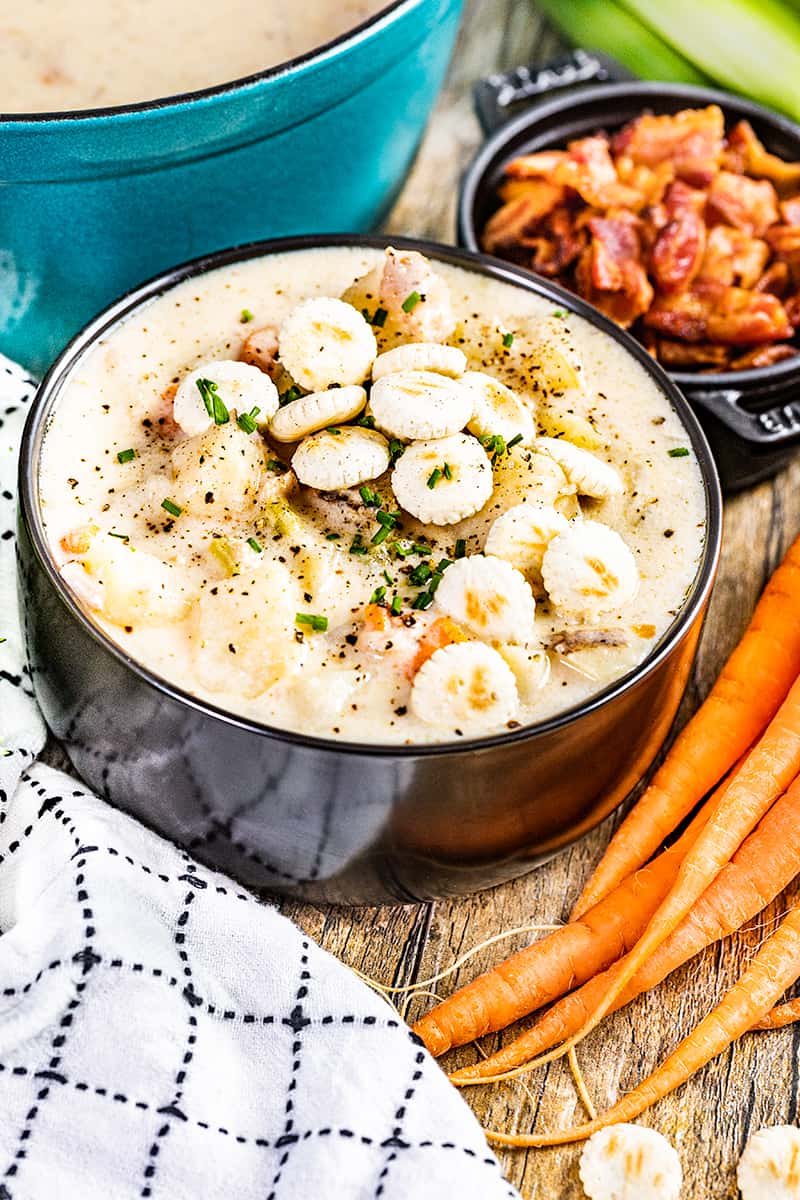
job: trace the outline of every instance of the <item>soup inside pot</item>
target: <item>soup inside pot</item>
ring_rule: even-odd
[[[307,3],[254,0],[185,0],[29,0],[19,5],[4,5],[0,17],[0,77],[3,81],[2,110],[11,113],[61,112],[138,103],[206,88],[254,74],[309,52],[335,39],[386,7],[386,0],[311,0]]]
[[[672,625],[696,576],[705,538],[704,484],[687,433],[663,392],[622,346],[581,318],[520,287],[405,251],[328,247],[272,255],[223,267],[176,285],[129,315],[84,353],[65,384],[45,434],[38,483],[47,536],[64,579],[94,620],[134,658],[184,690],[264,723],[353,741],[414,744],[479,736],[538,721],[580,703],[640,663]]]

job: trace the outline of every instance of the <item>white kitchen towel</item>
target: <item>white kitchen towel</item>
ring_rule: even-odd
[[[218,1200],[497,1200],[518,1195],[504,1180],[474,1117],[414,1035],[374,993],[287,920],[226,877],[212,872],[78,785],[75,779],[35,761],[46,736],[26,672],[15,585],[14,520],[17,447],[34,382],[0,356],[0,890],[0,1200]]]

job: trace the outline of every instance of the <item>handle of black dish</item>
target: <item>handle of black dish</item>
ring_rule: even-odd
[[[632,80],[636,77],[614,59],[602,52],[576,49],[539,66],[521,66],[507,72],[495,73],[480,80],[474,87],[474,101],[478,118],[485,134],[491,134],[508,119],[513,109],[522,104],[529,106],[549,97],[554,93],[567,91],[591,84]]]
[[[717,419],[725,428],[746,442],[756,451],[778,450],[800,444],[800,400],[791,400],[760,411],[749,411],[741,405],[742,393],[735,389],[706,390],[692,387],[686,390],[690,400],[704,409]]]

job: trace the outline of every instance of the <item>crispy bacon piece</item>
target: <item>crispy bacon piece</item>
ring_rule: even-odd
[[[785,300],[784,305],[787,316],[792,326],[796,329],[800,328],[800,293],[796,293]]]
[[[534,237],[537,225],[546,216],[560,203],[564,195],[563,187],[539,180],[528,185],[525,191],[516,198],[505,204],[492,215],[484,231],[484,246],[491,254],[500,249],[517,244],[524,246],[529,245],[529,239]]]
[[[775,261],[767,268],[755,284],[755,291],[766,292],[776,295],[780,298],[784,297],[788,289],[790,281],[790,275],[788,265],[781,261]]]
[[[705,193],[694,189],[681,180],[676,180],[667,191],[664,204],[667,220],[657,235],[650,255],[650,271],[658,288],[666,292],[674,292],[686,288],[696,276],[702,263],[706,244],[706,227],[701,213],[705,205]]]
[[[784,200],[780,206],[781,215],[785,223],[789,225],[796,225],[800,226],[800,196],[795,196],[790,199]]]
[[[707,323],[709,339],[732,345],[751,345],[788,339],[792,336],[793,330],[783,306],[778,298],[768,293],[759,293],[735,287],[726,288],[718,305],[714,305]]]
[[[753,288],[761,277],[770,255],[770,249],[765,241],[751,237],[743,231],[727,225],[716,225],[708,232],[707,243],[699,274],[700,279],[719,282],[727,286],[736,285],[746,288]]]
[[[650,206],[660,204],[667,189],[676,177],[673,164],[668,160],[652,167],[635,163],[630,157],[622,155],[614,160],[619,180],[640,194],[645,205]]]
[[[566,207],[559,207],[550,214],[542,224],[539,237],[530,240],[530,245],[533,251],[530,265],[533,270],[550,277],[556,277],[569,268],[582,252],[588,241],[588,233],[583,227],[576,226],[572,212]]]
[[[560,164],[568,158],[568,151],[555,150],[520,156],[508,163],[505,168],[505,174],[512,179],[549,178]]]
[[[743,120],[737,123],[728,135],[726,148],[724,154],[724,165],[728,170],[770,180],[780,189],[800,187],[800,162],[787,162],[767,151],[756,134],[749,122]]]
[[[715,177],[710,187],[708,200],[709,206],[728,223],[752,235],[760,236],[779,219],[777,195],[773,186],[768,180],[757,181],[728,171],[721,171]]]
[[[576,271],[576,280],[579,292],[623,327],[627,327],[650,307],[653,297],[653,291],[641,262],[641,247],[638,220],[629,214],[605,218],[593,217],[588,222],[591,238],[590,244],[580,257]]]
[[[737,370],[769,366],[797,355],[797,348],[785,343],[778,343],[770,345],[758,347],[732,359],[730,364],[731,368]]]
[[[663,365],[675,369],[705,367],[723,369],[728,365],[729,351],[725,346],[708,343],[690,343],[662,338],[656,340],[656,356]]]
[[[586,203],[599,209],[614,206],[637,208],[642,205],[642,197],[638,192],[620,182],[609,149],[608,139],[601,134],[570,142],[568,157],[558,165],[551,176],[554,181],[574,189]]]
[[[692,290],[669,297],[658,297],[644,319],[646,325],[671,337],[693,342],[717,342],[727,345],[754,345],[791,338],[793,330],[784,307],[778,298],[770,294],[698,281]]]
[[[636,163],[651,166],[667,161],[672,163],[677,176],[697,186],[708,185],[718,170],[723,150],[724,118],[719,106],[712,105],[704,109],[687,109],[672,115],[655,116],[651,114],[642,115],[617,134],[611,143],[615,155],[626,155]]]
[[[788,225],[775,225],[766,232],[765,237],[776,259],[786,263],[789,271],[790,277],[796,285],[800,287],[800,226]]]

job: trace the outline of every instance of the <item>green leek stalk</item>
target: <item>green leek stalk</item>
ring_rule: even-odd
[[[683,82],[699,85],[707,85],[709,80],[689,61],[613,0],[537,0],[537,5],[568,40],[589,50],[594,49],[608,53],[643,79]],[[696,0],[699,5],[704,0]]]
[[[620,0],[624,7],[679,53],[685,55],[703,71],[726,86],[800,120],[800,16],[777,0]]]

